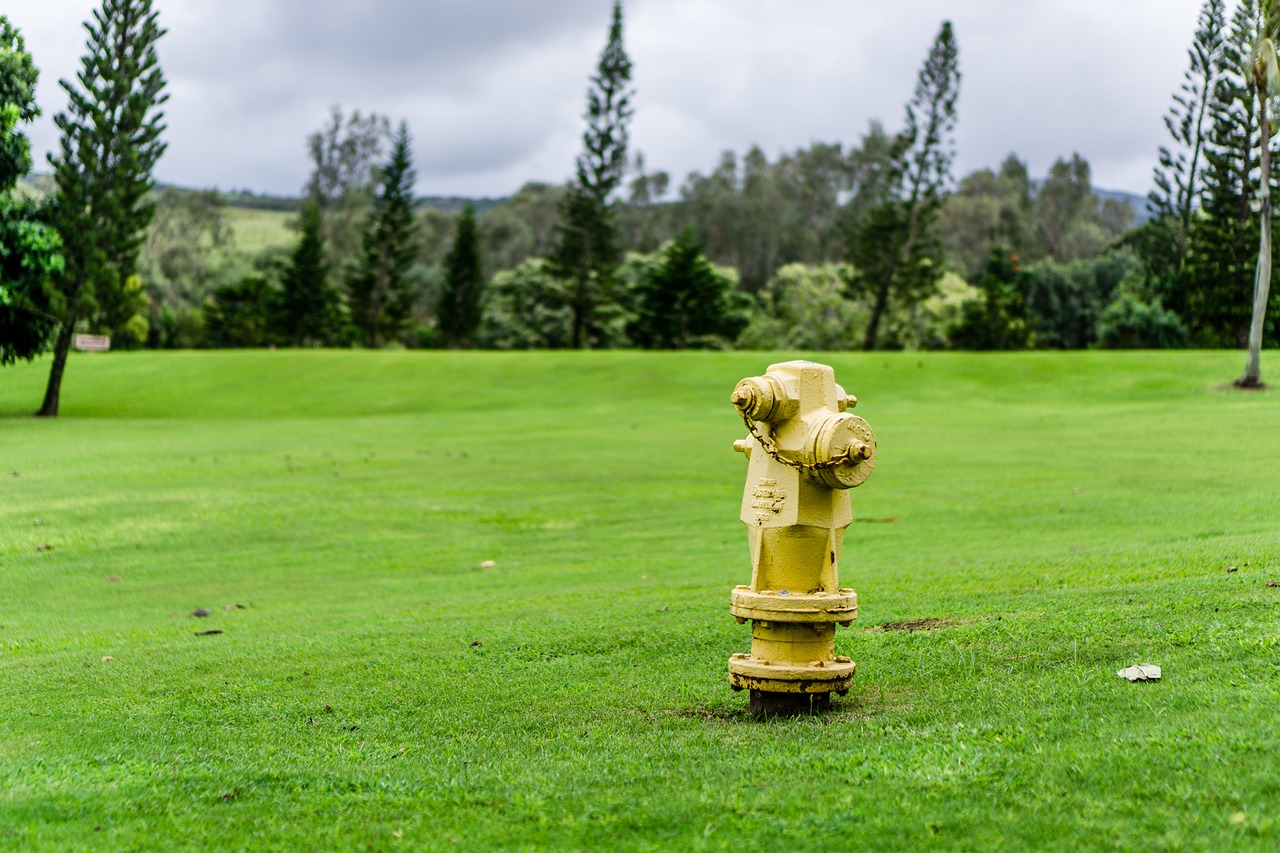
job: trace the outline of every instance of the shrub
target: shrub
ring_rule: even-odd
[[[1099,347],[1114,349],[1155,349],[1178,348],[1185,346],[1187,338],[1186,328],[1178,316],[1161,305],[1158,300],[1146,304],[1129,293],[1123,293],[1109,304],[1099,317],[1097,337]]]

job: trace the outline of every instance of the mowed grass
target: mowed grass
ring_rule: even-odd
[[[745,432],[727,401],[733,384],[786,354],[277,352],[73,355],[58,421],[35,421],[45,363],[0,372],[0,846],[15,849],[1102,849],[1273,850],[1280,846],[1280,586],[1280,405],[1280,395],[1226,390],[1242,353],[835,354],[825,357],[877,432],[881,452],[874,477],[855,492],[840,577],[860,594],[859,620],[837,634],[837,651],[860,662],[853,689],[827,716],[756,723],[725,681],[728,655],[749,649],[749,630],[728,615],[729,589],[750,579],[745,535],[737,516],[746,465],[729,445]],[[1132,684],[1115,677],[1123,665],[1150,661],[1164,667],[1162,682]],[[930,630],[884,630],[915,620],[938,620]]]

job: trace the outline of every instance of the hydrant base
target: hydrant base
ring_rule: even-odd
[[[729,662],[729,682],[732,689],[775,694],[826,694],[835,692],[843,694],[851,688],[852,679],[857,665],[847,658],[839,658],[833,661],[803,665],[759,661],[748,655],[734,655]]]
[[[796,716],[813,714],[828,710],[830,706],[830,693],[807,694],[803,693],[773,693],[754,689],[751,693],[749,708],[752,714],[762,719],[778,716]]]

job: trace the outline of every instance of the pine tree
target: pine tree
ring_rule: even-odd
[[[1192,45],[1188,50],[1189,66],[1164,122],[1175,145],[1175,151],[1161,145],[1159,152],[1159,163],[1154,169],[1155,190],[1147,196],[1158,217],[1167,219],[1174,228],[1173,237],[1174,256],[1169,263],[1176,270],[1180,270],[1187,252],[1193,212],[1204,187],[1204,149],[1212,118],[1211,109],[1215,88],[1220,75],[1226,28],[1224,0],[1207,0],[1201,10]]]
[[[655,272],[641,282],[636,316],[628,326],[628,334],[636,345],[652,349],[684,349],[703,346],[719,338],[720,345],[732,341],[742,329],[745,317],[734,311],[730,301],[731,279],[716,269],[705,255],[690,226],[686,226],[675,240],[661,251],[659,264]]]
[[[69,98],[68,111],[54,118],[61,133],[60,155],[50,157],[59,194],[55,222],[64,242],[65,270],[58,283],[66,305],[40,416],[56,416],[66,359],[77,321],[123,297],[127,281],[135,274],[138,254],[154,211],[152,170],[167,146],[161,141],[165,80],[156,55],[156,43],[165,32],[159,25],[151,0],[105,0],[85,26],[89,38],[76,83],[59,81]]]
[[[62,268],[61,239],[47,221],[49,212],[46,204],[18,197],[12,192],[18,181],[31,167],[29,141],[18,125],[32,121],[40,114],[34,98],[38,73],[20,33],[4,16],[0,16],[0,366],[22,359],[30,360],[46,349],[59,321],[54,315],[57,298],[51,280]]]
[[[955,107],[961,78],[958,62],[958,49],[950,21],[944,21],[919,74],[912,99],[907,103],[905,128],[898,136],[890,158],[892,165],[885,196],[854,229],[848,259],[860,272],[855,291],[870,296],[872,305],[863,347],[868,350],[876,349],[880,324],[891,300],[910,308],[931,294],[943,272],[941,244],[932,230],[951,180],[951,165],[954,158]]]
[[[381,172],[381,188],[374,202],[364,236],[361,262],[348,280],[348,292],[352,323],[360,333],[366,347],[377,348],[404,330],[412,307],[413,295],[409,273],[417,254],[416,229],[413,212],[413,190],[416,179],[411,160],[410,139],[407,123],[402,122],[394,141],[390,159]]]
[[[632,65],[624,49],[621,2],[615,0],[608,40],[588,90],[587,129],[582,135],[584,149],[576,161],[576,176],[562,202],[558,243],[550,257],[555,273],[570,283],[569,306],[573,315],[572,347],[579,348],[599,340],[600,311],[612,302],[613,277],[620,256],[612,196],[621,183],[627,166],[628,122],[632,114],[630,81]]]
[[[329,272],[322,233],[323,221],[318,204],[312,200],[306,203],[301,212],[299,223],[300,236],[288,266],[283,273],[277,326],[284,341],[294,346],[320,346],[336,343],[340,319],[337,293],[329,282]]]
[[[481,266],[479,243],[474,208],[468,203],[458,221],[454,242],[445,259],[445,281],[437,312],[438,329],[443,342],[455,348],[474,347],[483,309],[484,283]]]
[[[1190,345],[1205,347],[1244,347],[1247,342],[1249,317],[1248,298],[1253,293],[1260,238],[1259,220],[1251,206],[1258,194],[1259,146],[1257,103],[1244,69],[1262,24],[1257,0],[1242,0],[1235,11],[1220,61],[1219,74],[1210,108],[1213,123],[1205,147],[1204,190],[1201,199],[1201,214],[1193,219],[1185,272],[1163,296],[1165,305],[1182,317],[1187,326]]]

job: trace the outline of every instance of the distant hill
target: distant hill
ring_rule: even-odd
[[[1126,192],[1094,188],[1094,194],[1101,199],[1112,199],[1118,201],[1128,201],[1133,208],[1135,214],[1134,225],[1140,225],[1150,220],[1154,214],[1150,207],[1149,200],[1145,197]]]
[[[236,189],[221,193],[229,207],[257,210],[284,212],[295,212],[301,207],[302,199],[297,196],[262,194],[246,189]],[[432,207],[447,213],[459,212],[470,202],[479,215],[505,200],[503,197],[486,197],[472,198],[457,196],[420,196],[415,199],[417,208]],[[53,176],[49,173],[33,172],[20,179],[24,189],[38,196],[44,195],[54,190]],[[191,188],[161,183],[156,188],[182,191],[196,191]]]
[[[237,189],[222,193],[229,206],[243,209],[285,212],[293,212],[298,210],[301,204],[301,197],[264,194],[259,194],[247,189]],[[414,200],[418,208],[432,207],[446,213],[460,212],[468,202],[473,205],[479,215],[507,199],[504,197],[419,196]],[[1139,225],[1151,219],[1153,215],[1146,197],[1123,191],[1094,188],[1095,195],[1102,199],[1110,199],[1130,202],[1135,213],[1134,225]],[[23,177],[22,183],[36,195],[44,195],[54,188],[52,175],[48,173],[32,173]],[[190,189],[161,183],[158,188],[182,190]],[[1043,183],[1043,179],[1032,180],[1033,189],[1037,190]]]

